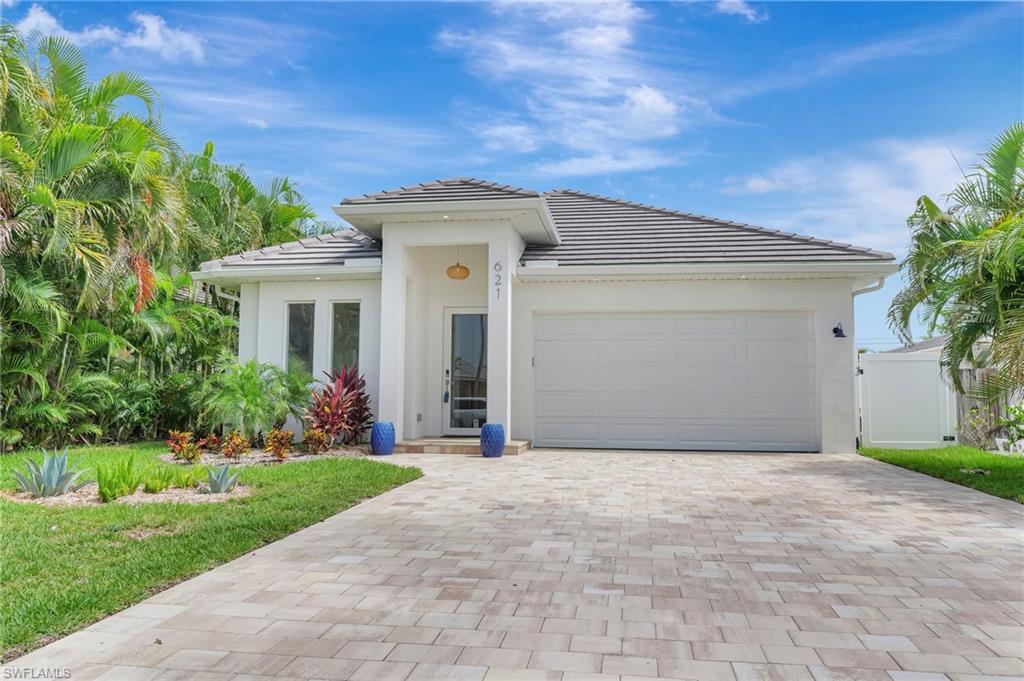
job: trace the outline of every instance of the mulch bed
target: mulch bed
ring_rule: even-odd
[[[237,485],[230,493],[210,494],[200,492],[198,488],[169,488],[157,493],[145,493],[141,488],[133,494],[119,498],[109,503],[132,505],[155,503],[178,503],[193,504],[216,503],[238,498],[246,497],[252,494],[252,487]],[[20,503],[30,503],[45,506],[61,507],[70,506],[98,506],[103,504],[98,493],[98,486],[94,483],[90,483],[79,490],[67,494],[51,497],[33,498],[28,493],[9,490],[0,490],[0,495],[12,501]]]
[[[307,461],[329,458],[361,457],[370,455],[370,449],[368,445],[354,445],[356,446],[331,449],[321,454],[310,454],[301,450],[292,451],[283,461],[270,452],[260,449],[253,449],[237,458],[228,458],[219,452],[203,451],[200,459],[193,463],[174,458],[173,454],[169,452],[158,456],[159,461],[175,465],[189,465],[220,466],[226,463],[234,467],[277,465],[284,463]]]

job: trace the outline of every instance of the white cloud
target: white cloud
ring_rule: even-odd
[[[757,23],[768,19],[767,13],[759,11],[753,7],[745,0],[717,0],[714,7],[716,12],[741,17],[751,23]]]
[[[975,158],[970,145],[957,138],[944,139],[893,139],[881,140],[858,148],[793,159],[759,173],[740,178],[726,178],[720,191],[737,196],[750,196],[751,206],[759,202],[757,222],[840,241],[897,252],[904,252],[908,239],[906,218],[913,212],[917,198],[925,193],[940,202],[963,176],[959,163],[969,165]]]
[[[175,61],[185,58],[197,63],[203,61],[204,53],[202,40],[197,36],[184,30],[168,26],[162,17],[152,14],[140,12],[133,13],[130,18],[136,26],[134,30],[126,31],[107,25],[92,25],[76,31],[63,26],[58,19],[41,6],[34,3],[16,27],[24,35],[34,33],[64,37],[78,46],[110,45],[116,49],[134,49],[153,53],[166,60]]]
[[[519,153],[527,153],[535,151],[538,147],[536,139],[538,133],[531,126],[519,123],[499,123],[483,125],[476,129],[476,133],[484,142],[487,149],[494,151],[509,151]]]
[[[438,37],[442,47],[465,54],[470,70],[519,100],[521,122],[509,127],[507,111],[494,112],[486,124],[472,126],[489,150],[505,149],[530,137],[532,148],[562,158],[537,164],[535,170],[542,173],[593,174],[659,167],[672,163],[672,156],[662,143],[655,147],[648,145],[677,136],[693,119],[707,115],[709,108],[703,100],[679,92],[676,75],[654,68],[637,45],[648,13],[628,1],[595,3],[502,3],[491,6],[494,21],[481,31],[445,29]]]

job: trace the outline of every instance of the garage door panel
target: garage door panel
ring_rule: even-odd
[[[744,321],[741,317],[724,315],[717,315],[689,314],[685,315],[676,315],[674,329],[677,336],[697,338],[711,336],[732,336],[743,329]]]
[[[787,339],[785,340],[761,340],[747,344],[747,358],[751,364],[783,366],[812,366],[813,354],[813,347],[811,341],[807,339]]]
[[[759,313],[748,313],[747,318],[747,333],[760,338],[791,339],[798,339],[813,338],[810,315],[799,313],[790,314],[780,313],[763,314]]]
[[[563,314],[539,315],[536,321],[535,373],[536,401],[535,441],[541,446],[611,448],[817,451],[819,435],[813,328],[810,315],[799,313],[643,313]]]

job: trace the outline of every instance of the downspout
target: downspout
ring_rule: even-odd
[[[856,401],[857,405],[857,434],[855,444],[858,450],[862,442],[863,432],[862,410],[863,406],[860,381],[858,379],[856,387],[857,395]],[[869,285],[859,289],[854,289],[852,293],[853,299],[859,295],[880,290],[885,284],[886,277],[879,277],[875,283]],[[862,372],[859,355],[854,347],[856,369],[858,377]]]
[[[875,283],[860,289],[855,289],[852,294],[854,298],[859,295],[880,290],[884,285],[886,278],[884,277],[879,277]]]
[[[215,284],[210,283],[210,287],[218,297],[222,297],[232,301],[240,305],[240,297],[235,295],[226,293],[223,288],[219,287]]]

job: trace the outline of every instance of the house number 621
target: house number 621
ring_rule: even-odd
[[[493,264],[493,266],[495,291],[497,300],[501,298],[503,279],[502,273],[503,269],[500,259]]]

